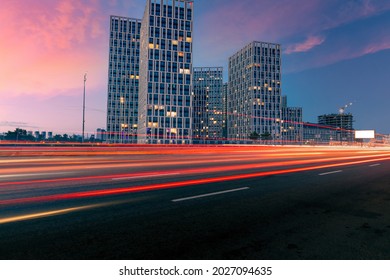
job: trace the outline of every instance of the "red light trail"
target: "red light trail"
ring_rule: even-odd
[[[149,191],[197,185],[244,179],[292,173],[296,172],[309,171],[328,168],[353,165],[390,160],[390,156],[387,156],[378,158],[350,161],[338,163],[326,164],[278,170],[255,172],[255,173],[221,176],[210,178],[198,179],[164,183],[158,184],[153,184],[120,188],[97,190],[60,194],[42,196],[21,198],[4,200],[0,201],[0,205],[11,205],[25,203],[29,203],[51,201],[73,199],[87,198],[114,195],[123,194],[136,192]]]

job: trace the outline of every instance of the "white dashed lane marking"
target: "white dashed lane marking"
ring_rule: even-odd
[[[233,189],[224,191],[216,192],[205,194],[194,196],[182,198],[172,200],[172,202],[178,202],[195,199],[206,197],[214,196],[228,193],[240,191],[247,190],[249,189],[249,187],[245,187],[243,188]]]
[[[344,171],[342,170],[338,170],[336,171],[328,172],[319,174],[319,176],[330,175],[331,174],[340,173]]]

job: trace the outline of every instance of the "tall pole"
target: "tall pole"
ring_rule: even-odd
[[[343,146],[343,113],[341,113],[341,146]]]
[[[85,93],[86,87],[87,75],[85,72],[84,77],[84,83],[83,100],[83,113],[82,130],[82,144],[84,141],[85,124]]]

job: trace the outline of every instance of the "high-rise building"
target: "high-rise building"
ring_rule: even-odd
[[[140,63],[140,78],[138,108],[138,143],[166,144],[171,143],[178,143],[183,144],[192,142],[192,59],[193,1],[185,0],[147,0],[141,28]]]
[[[267,139],[271,139],[274,141],[279,141],[281,134],[281,47],[279,44],[260,42],[255,41],[249,44],[229,58],[229,92],[227,100],[228,102],[228,138],[234,140],[247,140],[252,133],[256,133],[259,135],[267,135]]]
[[[280,142],[283,144],[301,144],[303,139],[303,113],[301,107],[287,107],[287,96],[282,96],[282,107],[281,130],[281,135]]]
[[[195,67],[193,70],[193,135],[194,143],[215,143],[222,140],[223,116],[223,67]]]
[[[141,20],[124,17],[110,16],[110,43],[108,77],[107,121],[107,141],[111,143],[137,143],[138,110],[139,75],[140,38]]]

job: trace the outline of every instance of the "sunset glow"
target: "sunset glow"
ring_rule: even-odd
[[[377,88],[368,97],[363,87],[347,86],[331,77],[322,76],[324,80],[316,87],[308,86],[312,79],[298,72],[312,69],[325,70],[327,66],[350,60],[356,61],[363,69],[372,61],[378,61],[378,69],[382,69],[383,74],[389,73],[382,55],[389,57],[390,37],[388,32],[390,4],[386,1],[369,0],[354,2],[300,0],[299,3],[283,0],[264,4],[257,1],[200,1],[194,5],[196,10],[194,66],[215,65],[227,66],[227,58],[245,44],[253,40],[274,41],[282,44],[284,51],[284,80],[283,89],[293,105],[302,106],[308,121],[314,121],[317,115],[334,112],[344,102],[357,101],[352,111],[356,117],[356,125],[364,129],[376,129],[383,133],[389,132],[383,120],[390,117],[379,100],[385,97],[383,79],[376,77]],[[0,42],[1,65],[0,70],[1,81],[0,86],[0,132],[20,127],[29,130],[44,130],[56,133],[80,133],[82,83],[84,73],[88,73],[87,90],[87,108],[86,127],[89,134],[95,133],[96,128],[105,127],[106,115],[109,15],[118,15],[138,18],[142,17],[145,1],[137,0],[122,1],[82,0],[35,1],[31,0],[4,0],[0,12],[0,24],[3,38]],[[345,69],[332,71],[338,77],[345,76]],[[318,107],[313,107],[310,102],[316,92]],[[332,83],[332,90],[321,87],[321,83],[328,84],[330,79]],[[296,74],[305,81],[297,84]],[[347,69],[355,69],[354,65],[346,65]],[[372,56],[367,62],[361,57]],[[374,77],[366,74],[365,81]],[[354,79],[354,83],[360,83],[360,79]]]

